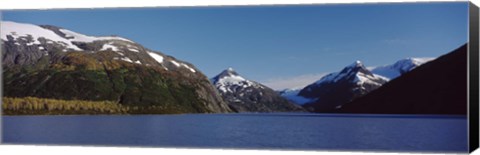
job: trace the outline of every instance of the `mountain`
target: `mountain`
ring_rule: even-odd
[[[407,58],[396,61],[395,63],[389,65],[374,67],[366,67],[367,69],[368,70],[376,76],[388,81],[408,72],[421,65],[425,63],[435,59],[436,58]],[[307,103],[313,102],[318,99],[316,98],[309,98],[302,96],[298,95],[302,89],[285,89],[277,92],[282,96],[295,103],[301,105],[303,105]],[[333,74],[337,74],[339,73],[334,73],[332,74],[327,76],[334,76]]]
[[[345,103],[349,102],[353,99],[366,94],[371,91],[378,88],[388,81],[388,79],[374,74],[365,67],[360,61],[357,61],[352,64],[346,67],[339,72],[329,74],[323,77],[318,81],[303,88],[297,95],[306,98],[313,100],[303,105],[306,108],[311,111],[318,112],[330,112],[341,107]]]
[[[349,103],[344,105],[339,112],[348,113],[403,114],[467,114],[467,43],[451,52],[425,64],[418,67],[391,81],[380,88],[362,97],[356,99]]]
[[[231,68],[228,68],[216,76],[211,79],[212,82],[229,105],[232,109],[238,112],[281,112],[300,111],[304,111],[301,107],[290,102],[276,93],[275,91],[268,87],[254,81],[248,80],[244,78]]]
[[[382,66],[376,67],[372,69],[371,70],[372,73],[391,79],[398,77],[403,74],[410,71],[419,66],[425,63],[435,59],[436,58],[408,58],[397,61],[394,64]]]
[[[191,64],[159,52],[148,49],[128,39],[116,36],[106,36],[98,37],[85,35],[56,26],[46,25],[39,26],[30,24],[3,21],[0,23],[1,29],[2,56],[4,97],[32,97],[71,100],[106,101],[111,101],[129,106],[135,106],[140,109],[139,113],[194,113],[217,112],[230,112],[231,110],[218,93],[207,77]]]

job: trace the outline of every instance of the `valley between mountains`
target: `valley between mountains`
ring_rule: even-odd
[[[467,60],[466,44],[438,58],[406,58],[385,66],[367,67],[360,61],[353,62],[337,72],[333,72],[300,89],[274,90],[265,85],[244,77],[232,68],[227,68],[214,77],[207,77],[195,65],[158,51],[151,50],[131,40],[117,36],[89,36],[56,26],[48,25],[39,25],[2,21],[0,25],[3,75],[3,95],[2,104],[3,114],[10,115],[99,114],[170,114],[193,113],[218,113],[309,112],[326,113],[419,114],[466,114]]]

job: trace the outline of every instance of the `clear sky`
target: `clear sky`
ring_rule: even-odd
[[[115,9],[46,10],[22,10],[2,12],[3,20],[39,24],[48,24],[58,26],[88,35],[119,35],[139,43],[150,49],[162,52],[193,64],[210,78],[228,67],[232,67],[243,76],[249,79],[264,83],[276,89],[313,82],[326,73],[338,71],[357,60],[361,60],[366,66],[376,66],[390,64],[400,59],[410,57],[437,57],[446,53],[467,42],[468,2],[455,2],[453,3],[414,3],[392,4],[360,4],[285,6],[248,6],[226,7],[190,7]]]

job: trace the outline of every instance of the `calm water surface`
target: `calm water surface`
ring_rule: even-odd
[[[193,148],[227,148],[309,150],[365,150],[429,152],[465,152],[467,148],[467,119],[462,117],[423,116],[365,115],[280,114],[188,114],[186,115],[146,115],[124,116],[3,116],[3,133],[2,139],[4,143],[17,144],[42,144],[124,146],[186,147]]]

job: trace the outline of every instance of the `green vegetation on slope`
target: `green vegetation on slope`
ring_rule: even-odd
[[[117,103],[124,106],[131,107],[140,107],[144,109],[141,113],[145,111],[149,111],[153,113],[165,113],[162,110],[147,110],[153,107],[164,107],[168,109],[166,113],[206,113],[215,112],[205,106],[209,102],[203,99],[197,94],[197,90],[205,87],[210,82],[203,79],[186,77],[176,72],[166,71],[159,67],[153,66],[149,67],[116,60],[108,61],[99,61],[92,56],[82,53],[70,52],[67,57],[63,57],[61,61],[47,65],[39,65],[39,63],[33,66],[25,66],[17,68],[9,68],[4,70],[4,97],[10,97],[21,98],[32,97],[54,99],[58,99],[66,101],[92,101]],[[96,54],[103,54],[109,52],[100,52]]]
[[[4,115],[56,115],[79,114],[171,114],[184,113],[180,106],[159,106],[155,105],[149,106],[142,106],[124,105],[120,104],[110,101],[95,101],[73,100],[66,100],[50,99],[31,97],[18,98],[6,97],[2,97],[2,107]]]

